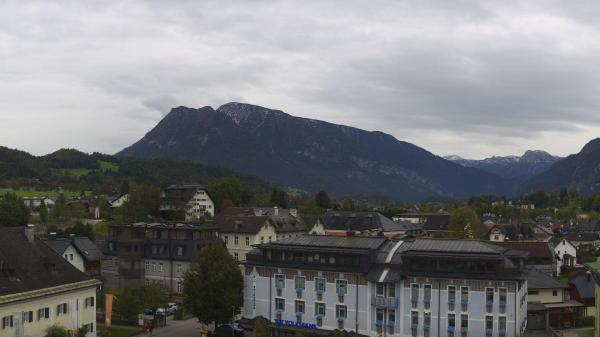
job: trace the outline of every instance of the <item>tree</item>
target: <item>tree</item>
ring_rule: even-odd
[[[288,201],[287,194],[283,191],[277,188],[272,190],[270,197],[270,205],[273,207],[288,208]]]
[[[342,201],[342,210],[345,211],[354,211],[355,207],[354,202],[352,198],[344,198]]]
[[[331,206],[331,201],[329,197],[325,191],[321,190],[316,194],[315,199],[317,206],[323,209],[329,209]]]
[[[209,182],[207,187],[208,191],[216,206],[217,210],[221,210],[227,207],[234,205],[239,205],[241,197],[242,192],[242,188],[238,178],[233,176],[229,177],[223,177],[215,179]]]
[[[478,229],[479,225],[479,220],[475,211],[471,207],[467,206],[461,206],[451,211],[450,215],[449,226],[449,230],[452,231],[455,236],[459,238],[474,238],[475,234]]]
[[[202,249],[196,261],[192,263],[189,269],[185,274],[183,284],[184,288],[183,295],[185,308],[201,322],[208,325],[213,322],[220,324],[230,322],[235,315],[239,313],[239,309],[243,304],[243,278],[237,263],[224,247],[220,245],[209,245]]]
[[[63,327],[57,324],[54,324],[46,329],[45,331],[46,333],[46,337],[69,337],[68,331]]]
[[[255,320],[254,329],[254,333],[256,337],[268,337],[268,328],[263,320],[259,318]]]
[[[131,184],[129,192],[129,198],[120,209],[120,216],[119,220],[126,222],[144,221],[149,220],[150,217],[155,217],[159,215],[159,210],[161,203],[160,190],[157,186],[143,185],[135,185]]]
[[[28,224],[29,218],[29,209],[24,203],[22,199],[13,193],[6,193],[0,201],[0,226],[10,227],[11,226],[24,226]]]
[[[44,202],[43,201],[41,205],[39,208],[38,212],[42,223],[46,223],[48,220],[48,210]]]
[[[164,286],[156,282],[152,282],[148,284],[142,283],[126,289],[119,295],[115,296],[114,305],[114,310],[116,314],[129,321],[136,321],[138,315],[145,309],[154,309],[164,307],[168,300],[168,293]]]

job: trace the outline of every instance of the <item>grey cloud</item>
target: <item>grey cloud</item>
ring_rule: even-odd
[[[597,19],[598,2],[521,2],[433,1],[429,2],[375,1],[320,2],[264,1],[180,1],[175,5],[161,1],[95,2],[64,1],[48,2],[7,1],[0,4],[0,85],[0,132],[1,144],[42,153],[76,142],[83,150],[114,152],[143,136],[172,106],[217,106],[229,101],[241,101],[280,109],[292,114],[386,132],[441,154],[457,153],[468,158],[522,152],[528,148],[541,148],[562,155],[577,151],[585,141],[600,132],[600,63],[600,24]],[[12,130],[28,126],[26,121],[43,112],[54,116],[52,125],[53,143],[22,139]],[[1,118],[7,113],[21,114],[23,118]],[[68,124],[77,113],[82,123]]]

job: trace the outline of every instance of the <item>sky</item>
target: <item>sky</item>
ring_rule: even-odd
[[[114,154],[146,134],[173,106],[219,106],[232,100],[282,110],[289,114],[388,133],[440,155],[454,154],[475,159],[498,155],[516,155],[530,149],[541,149],[562,156],[578,152],[583,145],[600,134],[600,2],[594,1],[300,1],[0,1],[0,145],[17,148],[39,155],[65,147]]]

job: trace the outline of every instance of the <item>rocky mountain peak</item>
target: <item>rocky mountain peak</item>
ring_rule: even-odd
[[[278,110],[274,110],[255,105],[247,104],[245,103],[231,102],[223,105],[218,108],[217,111],[229,117],[236,125],[253,124],[260,124],[268,118],[273,116],[284,117],[290,115]]]

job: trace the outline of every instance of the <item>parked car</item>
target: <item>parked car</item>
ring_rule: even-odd
[[[243,337],[245,336],[245,332],[243,328],[237,324],[224,324],[217,327],[217,336],[221,335],[222,336],[226,336]]]

